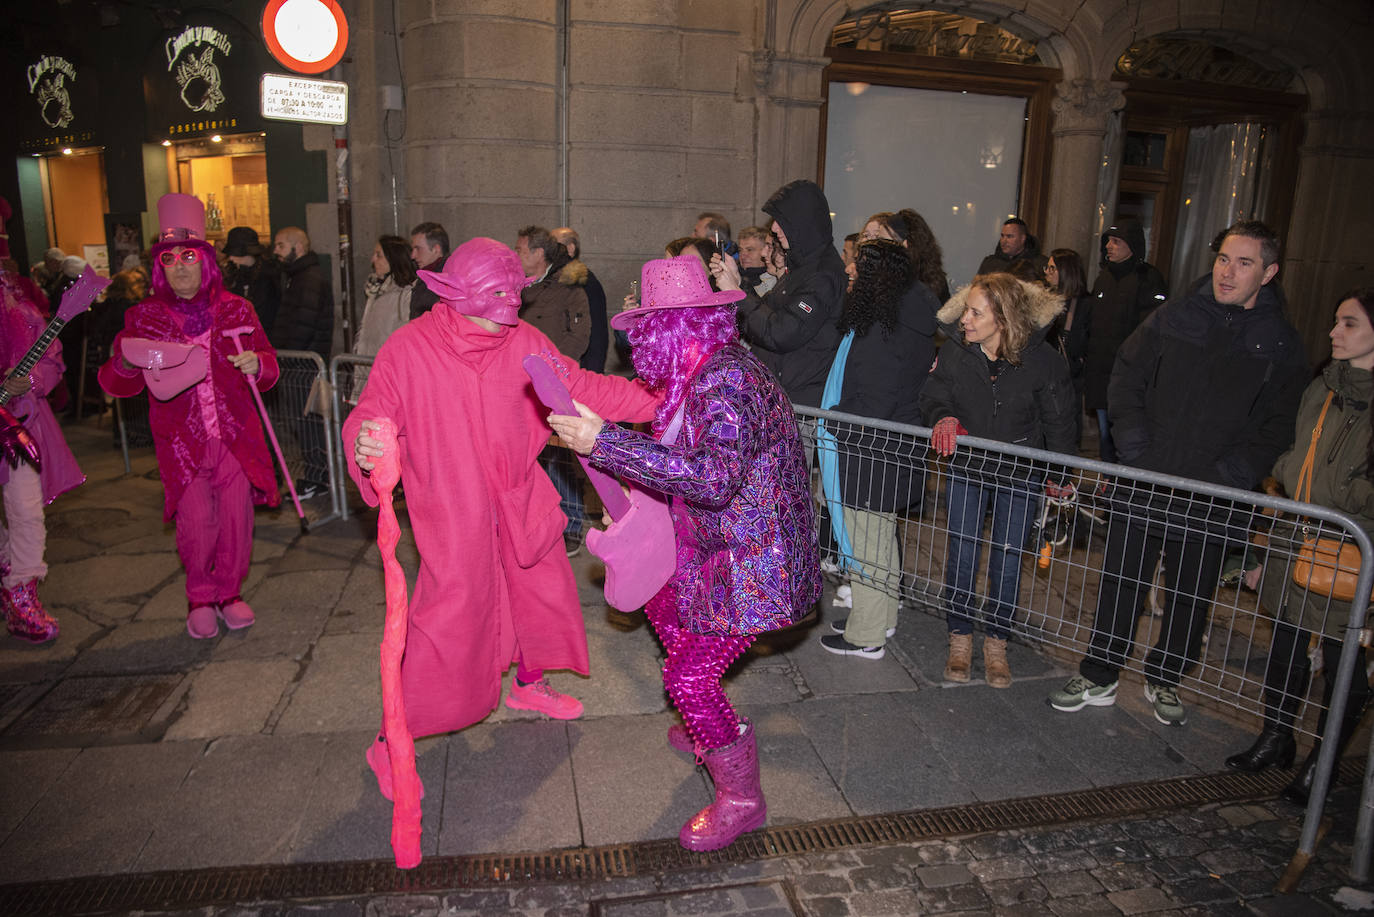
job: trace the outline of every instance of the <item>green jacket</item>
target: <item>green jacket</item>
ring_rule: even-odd
[[[1354,368],[1346,361],[1332,361],[1304,391],[1297,416],[1294,443],[1275,463],[1273,474],[1289,497],[1347,513],[1374,539],[1374,486],[1368,465],[1371,430],[1370,406],[1374,396],[1374,373]],[[1284,620],[1338,639],[1344,636],[1344,625],[1350,614],[1350,603],[1311,593],[1293,582],[1289,558],[1271,554],[1267,561],[1261,588],[1262,601],[1268,610],[1282,609]],[[1335,393],[1323,423],[1323,432],[1316,448],[1310,498],[1297,492],[1299,478],[1315,426],[1328,392]],[[1302,544],[1302,532],[1291,525],[1278,524],[1271,536],[1272,547],[1295,554]]]

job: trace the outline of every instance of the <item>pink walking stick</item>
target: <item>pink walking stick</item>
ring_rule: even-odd
[[[299,500],[291,474],[276,436],[261,394],[256,385],[249,381],[249,386],[257,405],[268,437],[273,448],[300,521],[300,527],[303,534],[308,531],[306,517]],[[223,336],[231,338],[238,353],[244,352],[240,337],[245,334],[250,334],[254,330],[253,326],[242,326],[222,331]]]
[[[389,418],[378,419],[371,436],[380,442],[383,454],[376,458],[370,479],[379,499],[378,544],[384,568],[386,615],[380,654],[385,742],[391,767],[394,803],[391,839],[397,868],[412,869],[421,861],[420,843],[421,837],[420,781],[417,774],[413,740],[408,728],[401,679],[401,663],[406,644],[408,627],[407,590],[405,574],[395,554],[401,531],[394,510],[392,491],[400,477],[400,458],[396,426]]]

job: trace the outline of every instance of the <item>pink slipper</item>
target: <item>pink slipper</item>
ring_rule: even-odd
[[[188,613],[186,626],[190,637],[197,639],[207,639],[217,637],[219,633],[216,606],[211,604],[200,604],[190,608]]]
[[[255,615],[250,606],[239,596],[235,596],[224,603],[218,610],[218,615],[229,630],[239,630],[252,626],[255,622]]]

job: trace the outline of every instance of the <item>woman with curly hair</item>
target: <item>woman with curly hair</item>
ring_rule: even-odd
[[[892,461],[895,435],[883,433],[884,443],[874,443],[872,430],[821,421],[817,431],[823,483],[841,566],[849,571],[853,608],[847,619],[834,621],[819,643],[829,652],[876,660],[883,657],[885,639],[895,632],[898,610],[897,579],[900,575],[896,517],[919,499],[922,487],[919,461]],[[917,280],[917,267],[901,243],[881,238],[858,243],[855,260],[845,269],[852,280],[837,327],[844,335],[826,381],[821,407],[855,415],[915,425],[921,422],[916,403],[935,356],[934,337],[939,304],[926,284]]]
[[[904,247],[916,266],[917,277],[936,295],[941,303],[947,301],[950,295],[949,285],[943,266],[941,248],[928,224],[920,214],[909,208],[895,212],[882,212],[872,215],[866,222],[860,234],[861,240],[881,238],[898,242]]]
[[[942,308],[936,317],[952,331],[920,396],[921,413],[932,428],[931,447],[940,455],[953,456],[958,435],[966,434],[1016,445],[1073,454],[1077,446],[1077,415],[1068,367],[1061,354],[1043,338],[1063,307],[1062,300],[1042,284],[1025,282],[1003,272],[977,276]],[[956,682],[970,681],[973,625],[980,599],[974,591],[984,520],[990,504],[992,511],[984,651],[985,676],[989,687],[1008,688],[1012,682],[1006,655],[1007,631],[1018,602],[1022,549],[1028,536],[1042,474],[1027,461],[967,449],[949,463],[945,589],[949,646],[945,680]]]

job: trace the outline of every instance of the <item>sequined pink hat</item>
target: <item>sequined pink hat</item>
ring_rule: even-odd
[[[685,255],[673,258],[652,260],[643,265],[641,275],[641,299],[639,307],[623,311],[610,320],[611,328],[626,330],[642,317],[650,312],[666,309],[717,307],[729,305],[744,298],[746,294],[740,290],[718,292],[711,289],[702,260],[694,255]]]
[[[205,241],[205,208],[203,203],[193,195],[178,193],[170,193],[161,196],[157,203],[159,227],[158,242]]]
[[[485,318],[503,325],[517,325],[521,301],[520,292],[527,283],[517,254],[509,247],[494,239],[479,237],[470,240],[457,247],[448,257],[441,272],[418,270],[418,275],[438,298],[461,314]]]

